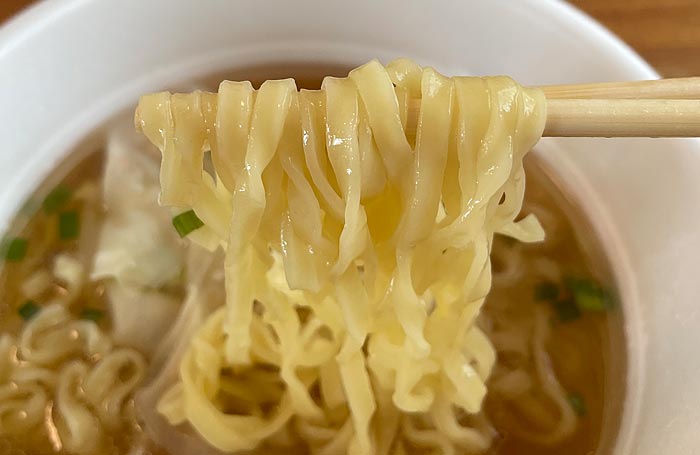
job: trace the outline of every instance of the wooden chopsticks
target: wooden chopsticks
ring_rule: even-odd
[[[683,78],[642,81],[542,86],[538,87],[544,91],[547,101],[547,118],[543,136],[556,137],[700,137],[700,77]],[[420,106],[417,100],[410,105],[408,123],[410,128],[416,124]]]
[[[543,136],[574,137],[700,137],[700,77],[644,81],[544,86],[540,87],[544,92],[547,99],[547,120]]]
[[[556,137],[700,137],[700,100],[649,99],[547,99],[547,118],[543,136]]]
[[[548,99],[687,99],[700,100],[700,77],[688,77],[686,78],[677,78],[624,82],[614,82],[542,86],[536,87],[542,89]]]

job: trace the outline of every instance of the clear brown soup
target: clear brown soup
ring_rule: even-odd
[[[542,430],[529,415],[534,403],[546,401],[539,392],[518,405],[506,402],[494,393],[487,394],[486,409],[503,436],[493,450],[493,454],[593,454],[612,453],[621,415],[625,372],[625,345],[621,306],[614,295],[612,275],[600,246],[578,208],[567,198],[563,188],[550,178],[534,156],[526,158],[528,181],[523,212],[538,214],[547,236],[544,242],[530,245],[517,244],[498,237],[494,243],[492,257],[496,259],[509,249],[516,248],[520,250],[523,273],[513,285],[500,284],[496,278],[484,309],[486,317],[526,324],[534,312],[546,308],[550,326],[550,335],[545,345],[554,372],[577,414],[576,430],[561,442],[548,447],[518,437],[522,431],[535,433]],[[609,295],[603,311],[582,309],[572,316],[563,302],[571,301],[571,291],[565,283],[575,281],[571,286],[595,283]],[[558,302],[543,297],[543,283],[560,283]],[[497,278],[498,262],[491,260]],[[508,361],[500,357],[499,362]]]

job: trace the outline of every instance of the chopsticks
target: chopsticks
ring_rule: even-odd
[[[700,100],[700,77],[688,77],[686,78],[674,78],[655,80],[577,84],[538,86],[548,99],[691,99]]]
[[[700,100],[653,99],[547,99],[547,118],[543,136],[556,137],[700,137]]]
[[[700,77],[642,81],[544,86],[538,87],[544,91],[547,101],[547,118],[543,136],[556,137],[700,137]],[[409,125],[415,125],[418,117],[419,101],[415,100],[409,108]]]
[[[683,78],[642,81],[546,86],[539,87],[544,91],[547,100],[547,120],[543,136],[574,137],[700,137],[700,77]]]

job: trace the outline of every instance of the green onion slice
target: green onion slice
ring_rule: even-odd
[[[173,217],[172,222],[173,225],[176,230],[181,238],[183,238],[192,232],[204,226],[204,224],[197,216],[193,210],[190,210]]]
[[[59,236],[61,240],[70,240],[75,239],[79,236],[80,228],[80,221],[78,212],[73,210],[74,211],[67,211],[59,213]]]
[[[614,302],[610,293],[593,280],[585,278],[567,277],[564,283],[571,293],[578,307],[583,311],[603,312],[610,309],[614,306]]]
[[[80,313],[80,318],[85,320],[89,320],[97,322],[104,316],[104,311],[96,308],[90,308],[88,307],[83,309]]]
[[[25,257],[28,247],[28,240],[20,237],[11,238],[3,240],[0,246],[0,255],[7,261],[16,262],[21,261]]]
[[[31,300],[26,300],[18,309],[18,313],[25,321],[30,319],[40,311],[41,307]]]
[[[50,214],[54,213],[64,205],[71,197],[72,193],[71,189],[63,185],[59,185],[46,196],[43,201],[42,206],[45,213]]]

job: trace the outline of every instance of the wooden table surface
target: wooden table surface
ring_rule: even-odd
[[[700,0],[571,0],[571,2],[600,21],[633,47],[665,77],[681,76],[700,76]],[[36,0],[0,0],[0,22],[1,22]]]

